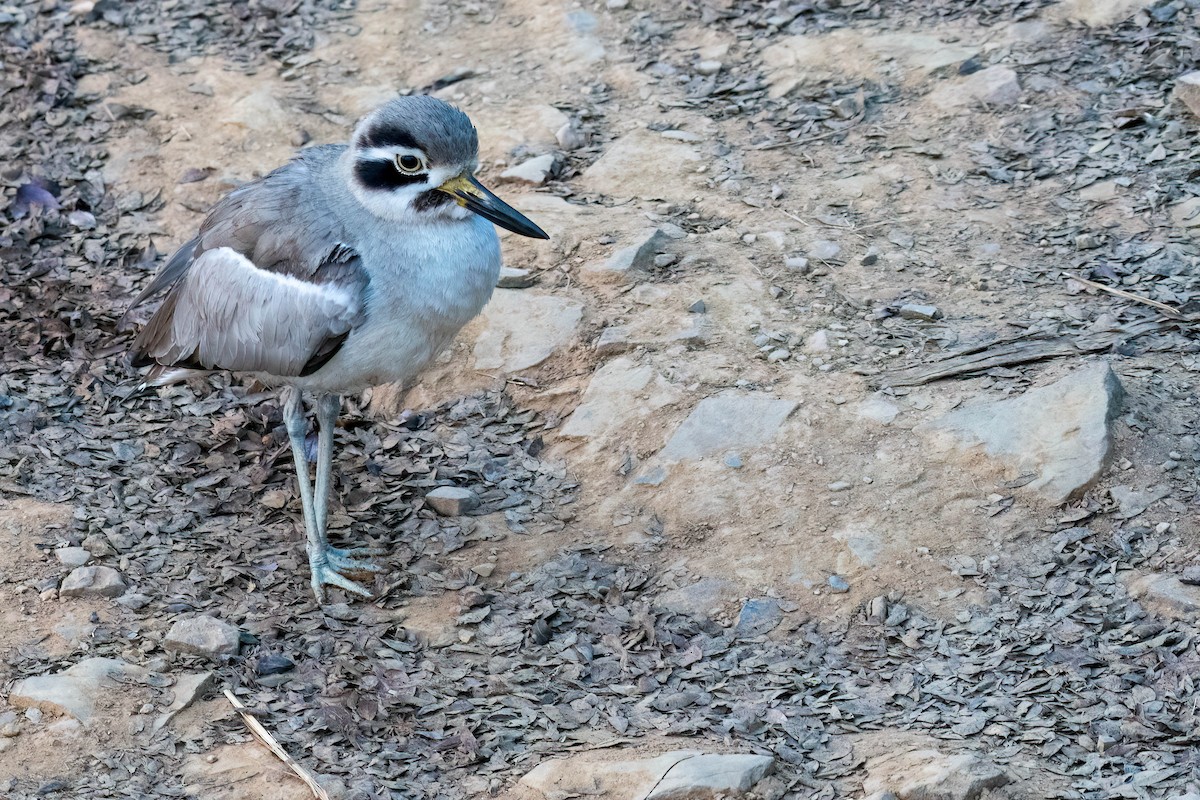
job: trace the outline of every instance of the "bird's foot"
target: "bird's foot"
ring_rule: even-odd
[[[382,555],[384,551],[377,548],[354,548],[344,550],[327,546],[316,555],[310,557],[311,583],[318,602],[322,604],[326,602],[325,586],[337,586],[349,592],[368,598],[372,597],[371,592],[361,584],[347,577],[344,573],[375,573],[382,572],[383,568],[369,561],[362,560],[363,557]]]

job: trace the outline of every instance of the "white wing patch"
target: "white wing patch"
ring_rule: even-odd
[[[141,335],[143,352],[161,364],[201,365],[206,368],[261,372],[282,376],[298,376],[323,345],[351,330],[361,311],[361,283],[315,283],[284,274],[259,269],[251,261],[231,248],[223,247],[202,253]]]

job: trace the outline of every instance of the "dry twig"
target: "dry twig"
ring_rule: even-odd
[[[288,754],[278,742],[250,712],[244,704],[239,701],[229,689],[224,689],[223,693],[236,710],[254,735],[264,744],[309,787],[315,797],[319,800],[331,800],[325,789],[319,785],[312,773],[305,769]]]
[[[1136,295],[1129,292],[1084,278],[1067,271],[1063,271],[1064,276],[1085,286],[1117,296],[1127,300],[1156,308],[1174,318],[1180,318],[1184,315],[1172,306]]]

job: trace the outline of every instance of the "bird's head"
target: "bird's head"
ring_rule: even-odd
[[[378,216],[399,221],[461,219],[472,212],[506,229],[530,238],[549,238],[539,227],[481,185],[473,174],[478,165],[478,135],[467,114],[442,101],[428,96],[403,96],[394,99],[367,116],[355,129],[350,146],[352,191],[365,207]]]

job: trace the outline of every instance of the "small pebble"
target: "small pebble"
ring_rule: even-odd
[[[828,262],[839,260],[842,248],[838,243],[828,240],[818,240],[810,249],[810,255],[819,260]]]
[[[703,314],[707,312],[707,308],[706,303],[702,300],[697,300],[688,307],[688,312],[696,314]]]
[[[791,353],[786,349],[782,348],[778,348],[771,351],[768,355],[767,360],[770,362],[778,362],[786,360],[791,357]]]
[[[696,72],[701,75],[708,76],[714,75],[721,71],[723,66],[722,62],[714,60],[705,60],[699,62],[696,66]]]
[[[942,318],[943,314],[939,308],[933,305],[921,304],[903,304],[898,311],[900,317],[906,319],[932,321]]]
[[[831,591],[834,593],[847,593],[851,587],[845,579],[837,575],[831,575],[828,579],[828,583]]]
[[[534,283],[536,276],[529,270],[517,268],[506,267],[502,267],[500,276],[497,282],[497,287],[501,288],[516,289],[520,289],[527,288]]]
[[[663,253],[654,256],[653,261],[654,266],[659,267],[664,267],[669,266],[677,261],[677,255],[668,253]]]
[[[847,481],[836,481],[828,485],[828,490],[834,492],[840,492],[849,490],[853,485]]]
[[[83,566],[92,558],[91,554],[85,549],[81,547],[65,547],[54,550],[55,555],[59,562],[65,566],[73,568]]]
[[[471,490],[457,487],[438,487],[427,494],[425,498],[427,504],[441,516],[461,516],[479,507],[480,501],[477,495]]]
[[[743,462],[739,454],[735,453],[727,453],[724,458],[723,461],[725,465],[731,468],[737,469],[743,467]]]

